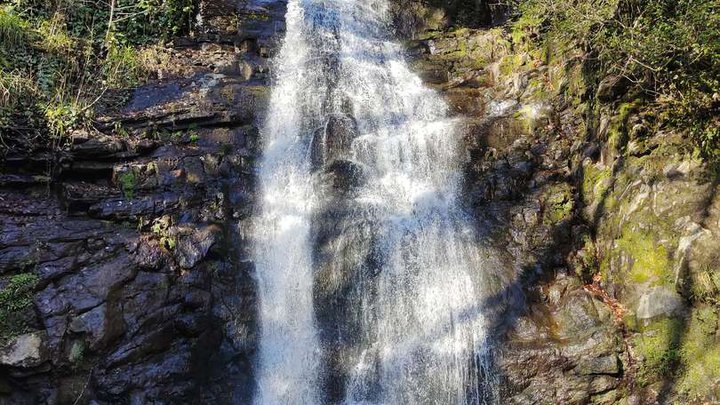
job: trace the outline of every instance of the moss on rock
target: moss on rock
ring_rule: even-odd
[[[718,309],[711,307],[704,307],[694,310],[687,331],[683,338],[680,350],[683,368],[678,386],[681,393],[687,396],[689,400],[702,402],[720,397],[720,341],[718,341]]]
[[[628,276],[630,281],[634,283],[643,284],[648,283],[652,285],[667,284],[672,284],[672,273],[668,256],[668,251],[665,246],[654,239],[653,235],[646,231],[636,229],[631,226],[626,226],[623,230],[621,238],[617,240],[617,245],[624,253],[628,255],[632,262]]]
[[[636,377],[639,386],[646,386],[661,379],[670,377],[676,364],[680,360],[679,339],[683,330],[682,321],[677,319],[660,319],[643,328],[643,331],[632,339],[635,355],[640,361]]]
[[[545,221],[551,224],[555,224],[572,216],[575,207],[572,189],[568,183],[558,183],[548,188],[542,198],[544,205],[544,217]]]
[[[603,167],[600,165],[587,162],[583,167],[582,196],[583,194],[584,202],[589,206],[599,202],[610,186],[610,180],[612,172],[610,168]]]
[[[39,280],[38,276],[32,273],[21,273],[9,277],[4,280],[4,285],[0,290],[0,340],[9,339],[27,331],[28,323],[26,318],[27,312],[32,306],[33,291]]]

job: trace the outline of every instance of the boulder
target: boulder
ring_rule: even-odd
[[[641,296],[636,311],[636,316],[638,320],[650,320],[657,317],[664,316],[670,317],[674,315],[680,315],[685,309],[685,305],[681,296],[676,292],[667,287],[657,286],[650,289]]]

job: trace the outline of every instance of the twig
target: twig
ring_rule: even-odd
[[[93,366],[90,370],[88,377],[86,381],[80,394],[73,403],[73,405],[78,405],[80,400],[81,400],[84,395],[86,391],[92,376],[95,366]]]

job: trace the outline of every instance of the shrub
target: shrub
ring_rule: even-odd
[[[720,44],[720,4],[715,0],[579,0],[575,1],[541,0],[514,0],[514,5],[517,12],[513,25],[513,31],[538,36],[542,40],[576,44],[587,50],[589,55],[598,62],[600,76],[613,75],[626,78],[639,93],[658,108],[664,111],[667,123],[688,131],[706,157],[713,159],[720,158]]]
[[[113,101],[104,96],[114,94],[107,89],[122,89],[135,86],[147,78],[149,71],[157,70],[169,57],[157,51],[157,45],[190,30],[198,0],[85,0],[81,2],[66,0],[11,0],[0,7],[0,157],[10,151],[16,152],[52,148],[62,144],[63,138],[70,130],[91,124],[93,108],[96,103],[109,104]]]
[[[16,48],[25,44],[28,39],[27,22],[14,13],[11,8],[6,6],[4,7],[0,7],[0,43],[9,48]]]

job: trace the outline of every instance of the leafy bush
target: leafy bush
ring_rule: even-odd
[[[67,132],[78,127],[90,125],[94,106],[106,98],[107,90],[132,87],[146,79],[162,59],[153,44],[161,44],[175,36],[187,33],[190,29],[198,0],[86,0],[79,2],[68,0],[12,0],[0,6],[0,157],[9,151],[31,150],[35,148],[61,145]]]
[[[9,48],[15,48],[24,43],[27,39],[27,23],[17,15],[11,12],[6,8],[0,8],[0,42]]]

